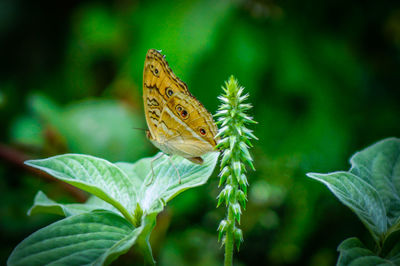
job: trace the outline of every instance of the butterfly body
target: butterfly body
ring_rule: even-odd
[[[152,143],[163,152],[167,154],[181,156],[195,163],[202,163],[201,156],[208,152],[213,151],[216,144],[215,136],[217,133],[217,128],[213,120],[211,115],[197,99],[189,92],[185,83],[175,76],[164,57],[156,50],[150,49],[146,56],[143,77],[143,96],[146,121],[149,128],[147,136]]]

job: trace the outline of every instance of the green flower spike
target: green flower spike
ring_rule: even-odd
[[[248,150],[252,145],[250,140],[257,139],[250,129],[246,128],[245,125],[250,123],[255,124],[256,122],[249,116],[245,113],[253,106],[243,102],[248,99],[248,94],[243,94],[244,88],[239,86],[238,82],[232,75],[223,88],[223,95],[219,97],[221,104],[215,116],[218,117],[217,123],[220,128],[218,135],[216,136],[222,138],[216,147],[222,152],[222,157],[220,165],[220,179],[219,186],[225,183],[225,188],[219,193],[217,207],[224,203],[227,208],[227,217],[222,220],[218,228],[219,234],[219,238],[225,246],[225,265],[232,265],[233,251],[234,244],[239,251],[240,244],[243,240],[242,231],[235,225],[240,224],[240,218],[242,211],[246,206],[248,182],[246,176],[246,165],[255,170],[252,158]]]

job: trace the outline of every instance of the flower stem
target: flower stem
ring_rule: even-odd
[[[225,247],[225,251],[224,264],[225,266],[229,266],[233,265],[233,257],[234,239],[234,233],[232,229],[233,229],[234,224],[235,223],[231,223],[232,220],[234,222],[234,214],[232,210],[230,209],[228,209],[228,222],[230,223],[225,236],[225,243],[224,241]]]
[[[235,216],[234,209],[229,207],[233,205],[231,204],[237,203],[236,199],[237,198],[233,197],[230,200],[230,205],[228,205],[228,215],[227,219],[228,225],[225,237],[225,257],[224,266],[228,266],[232,265],[233,259],[233,252],[235,240]],[[238,183],[236,179],[237,178],[228,178],[230,179],[226,181],[231,185],[232,189],[232,194],[235,195],[238,188]]]
[[[243,102],[248,98],[248,94],[242,95],[244,88],[240,87],[236,79],[232,76],[229,81],[225,83],[224,94],[219,97],[221,104],[216,116],[220,117],[217,122],[221,127],[217,136],[221,138],[217,146],[222,152],[222,156],[220,168],[220,186],[225,183],[225,188],[219,193],[217,207],[224,202],[227,208],[227,215],[226,219],[222,220],[218,228],[220,240],[223,236],[223,245],[225,245],[225,257],[224,266],[232,265],[233,257],[233,251],[235,244],[239,251],[240,244],[243,240],[242,231],[236,227],[236,222],[240,224],[241,209],[246,207],[248,181],[245,174],[246,172],[245,166],[247,165],[254,169],[251,157],[247,149],[252,146],[250,140],[256,138],[249,129],[244,126],[248,123],[256,123],[245,112],[252,106]]]

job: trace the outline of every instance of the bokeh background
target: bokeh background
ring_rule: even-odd
[[[252,150],[257,171],[248,173],[250,182],[248,207],[243,215],[241,227],[244,233],[244,242],[239,253],[235,254],[235,265],[333,265],[337,258],[336,246],[346,237],[357,236],[368,245],[373,244],[366,230],[351,211],[342,206],[324,186],[306,177],[306,172],[325,172],[349,169],[348,159],[356,151],[386,137],[400,135],[400,1],[289,1],[255,0],[220,1],[207,0],[181,1],[57,1],[1,0],[0,8],[0,264],[4,264],[12,249],[25,237],[60,217],[40,215],[28,217],[26,213],[37,191],[42,190],[53,199],[66,202],[83,201],[85,195],[22,165],[24,159],[45,157],[68,152],[85,153],[116,161],[133,161],[156,153],[156,149],[149,144],[143,131],[133,128],[145,128],[142,98],[142,72],[146,51],[151,48],[161,49],[175,72],[210,112],[215,113],[224,80],[233,73],[250,94],[249,102],[253,104],[252,114],[259,123],[252,127],[259,138]],[[216,171],[206,185],[186,192],[174,199],[160,215],[151,239],[155,257],[160,265],[222,265],[223,251],[217,241],[217,227],[225,212],[224,208],[215,209],[219,189]],[[114,265],[142,264],[141,255],[133,250],[116,261]]]

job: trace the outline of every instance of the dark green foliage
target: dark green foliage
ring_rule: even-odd
[[[371,265],[381,264],[398,265],[400,262],[400,252],[399,254],[400,242],[399,234],[400,226],[400,214],[399,210],[400,202],[400,139],[390,138],[379,142],[355,154],[350,161],[352,165],[351,169],[347,172],[337,172],[326,174],[308,173],[307,175],[325,184],[339,200],[353,211],[360,219],[371,233],[375,241],[376,245],[375,252],[367,249],[357,238],[351,238],[342,242],[339,247],[340,257],[338,261],[338,265],[363,265],[367,262]],[[387,244],[389,238],[391,243]]]

